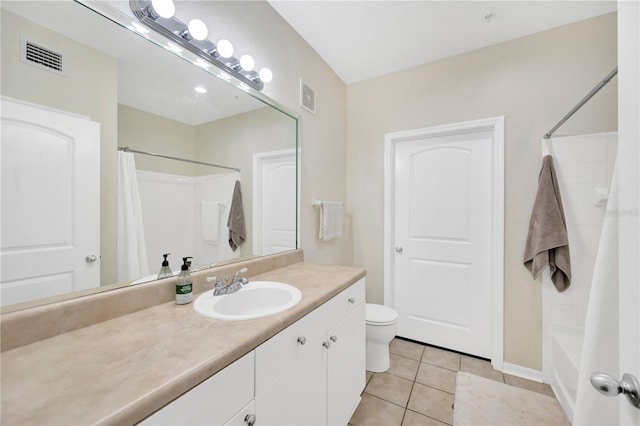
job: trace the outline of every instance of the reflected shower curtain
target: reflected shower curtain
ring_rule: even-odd
[[[133,153],[118,151],[118,170],[117,225],[118,282],[134,280],[149,275],[149,269],[145,242],[141,203],[136,175],[135,161]]]
[[[618,178],[616,165],[614,169],[608,203],[596,259],[585,325],[585,329],[573,421],[573,425],[597,425],[618,424],[618,413],[618,398],[607,398],[597,392],[590,383],[591,374],[598,371],[616,375],[618,368],[618,247]]]

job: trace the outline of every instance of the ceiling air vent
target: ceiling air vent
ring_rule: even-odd
[[[36,66],[39,68],[56,73],[56,74],[65,75],[64,63],[62,54],[22,38],[21,41],[21,61]]]

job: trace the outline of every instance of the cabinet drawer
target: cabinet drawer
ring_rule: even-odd
[[[365,278],[363,278],[340,293],[326,303],[328,319],[328,328],[334,327],[361,303],[363,303],[365,299]]]
[[[259,395],[268,388],[273,381],[288,368],[294,364],[295,360],[305,354],[313,345],[317,341],[326,334],[327,313],[326,304],[319,307],[256,348],[256,395]]]
[[[254,350],[206,380],[144,420],[139,424],[150,425],[188,425],[223,424],[253,399],[254,387]]]

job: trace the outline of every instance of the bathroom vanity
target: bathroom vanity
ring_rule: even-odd
[[[365,383],[365,354],[364,269],[298,262],[253,276],[249,274],[250,280],[270,280],[293,284],[303,293],[301,303],[286,312],[265,318],[242,321],[219,321],[196,314],[192,305],[178,305],[169,301],[77,329],[18,346],[2,353],[2,424],[177,424],[346,424],[357,404]],[[3,346],[7,345],[5,330],[11,335],[24,318],[13,318],[6,315],[28,316],[25,310],[2,316]],[[175,283],[172,279],[146,284],[150,297]],[[201,293],[206,278],[213,272],[194,273],[196,292]],[[44,316],[35,322],[44,328],[63,320],[50,310],[51,325]],[[248,261],[249,271],[256,271],[257,266]],[[244,266],[240,262],[227,269],[234,270]]]

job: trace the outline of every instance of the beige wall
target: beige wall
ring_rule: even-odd
[[[540,138],[616,65],[616,15],[610,14],[475,51],[349,86],[347,107],[348,127],[347,177],[348,209],[353,217],[354,263],[367,269],[367,301],[383,302],[383,233],[384,133],[497,116],[505,116],[506,135],[505,150],[505,288],[504,361],[541,371],[541,297],[540,280],[534,281],[522,264],[522,256],[530,212],[535,195],[541,155]],[[557,132],[556,136],[616,130],[617,123],[616,81],[610,84]]]
[[[118,104],[118,145],[138,150],[183,158],[195,158],[195,127],[183,123],[121,104]],[[195,176],[195,168],[193,164],[137,154],[135,158],[137,168],[141,170],[187,176]]]
[[[250,52],[255,59],[257,66],[267,66],[274,72],[274,78],[262,92],[300,114],[301,186],[301,227],[301,243],[307,261],[348,265],[352,264],[351,233],[348,226],[346,236],[327,242],[318,241],[318,209],[311,206],[312,198],[347,202],[346,178],[346,86],[318,55],[280,16],[266,1],[239,1],[231,2],[208,2],[207,7],[217,10],[222,19],[214,26],[210,25],[210,38],[214,40],[224,37],[232,41],[237,52]],[[316,91],[316,115],[299,108],[299,82],[301,78]]]
[[[101,283],[112,283],[116,281],[116,187],[117,95],[117,64],[115,59],[33,23],[3,9],[2,16],[1,59],[1,95],[24,100],[69,112],[87,116],[92,120],[100,123],[101,151],[101,236]],[[66,78],[19,61],[20,35],[42,46],[63,53],[68,66]]]

